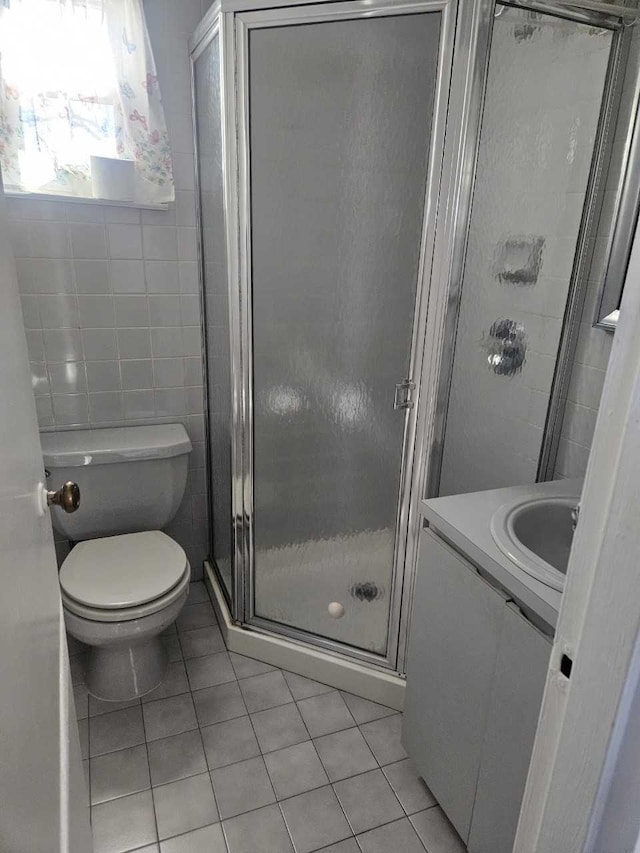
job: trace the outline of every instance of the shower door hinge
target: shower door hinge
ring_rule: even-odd
[[[409,379],[405,379],[404,381],[395,385],[394,404],[393,403],[394,410],[405,409],[409,409],[414,407],[414,403],[411,399],[411,394],[414,389],[415,391],[415,383]]]

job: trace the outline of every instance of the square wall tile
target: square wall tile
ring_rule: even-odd
[[[114,224],[107,225],[109,245],[109,254],[112,259],[139,259],[143,257],[142,248],[142,236],[140,228],[132,225]]]
[[[112,286],[114,293],[145,293],[145,272],[142,260],[112,259],[110,262]]]
[[[114,303],[112,295],[103,294],[99,295],[93,294],[82,294],[78,296],[78,301],[80,316],[80,321],[82,328],[113,328],[115,324]]]
[[[82,329],[82,340],[85,358],[89,361],[102,360],[113,360],[118,358],[118,349],[115,329]]]
[[[109,265],[108,260],[95,260],[75,260],[74,265],[77,293],[104,294],[111,292],[111,283]]]
[[[79,259],[102,259],[107,257],[105,226],[101,224],[92,224],[70,223],[69,228],[73,257]]]
[[[177,260],[178,256],[177,233],[177,229],[172,226],[143,226],[143,239],[144,257],[149,260]]]

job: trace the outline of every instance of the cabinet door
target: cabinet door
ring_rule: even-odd
[[[478,782],[478,790],[474,809],[468,848],[471,853],[511,853],[532,751],[551,650],[551,641],[523,617],[516,606],[509,602],[505,610]]]
[[[462,838],[468,840],[498,646],[506,599],[480,577],[471,565],[426,529],[422,534],[413,610],[403,731],[403,742],[419,771]]]

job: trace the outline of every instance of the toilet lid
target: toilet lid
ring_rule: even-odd
[[[64,561],[60,571],[60,585],[66,595],[85,605],[96,608],[113,609],[131,607],[149,602],[171,590],[183,577],[187,563],[186,555],[182,547],[161,531],[148,531],[82,541],[75,546]]]

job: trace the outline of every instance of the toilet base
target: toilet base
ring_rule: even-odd
[[[168,655],[159,635],[131,644],[121,643],[110,645],[90,647],[86,673],[86,681],[89,692],[97,698],[108,701],[124,701],[138,698],[156,688],[164,678],[168,662]]]

